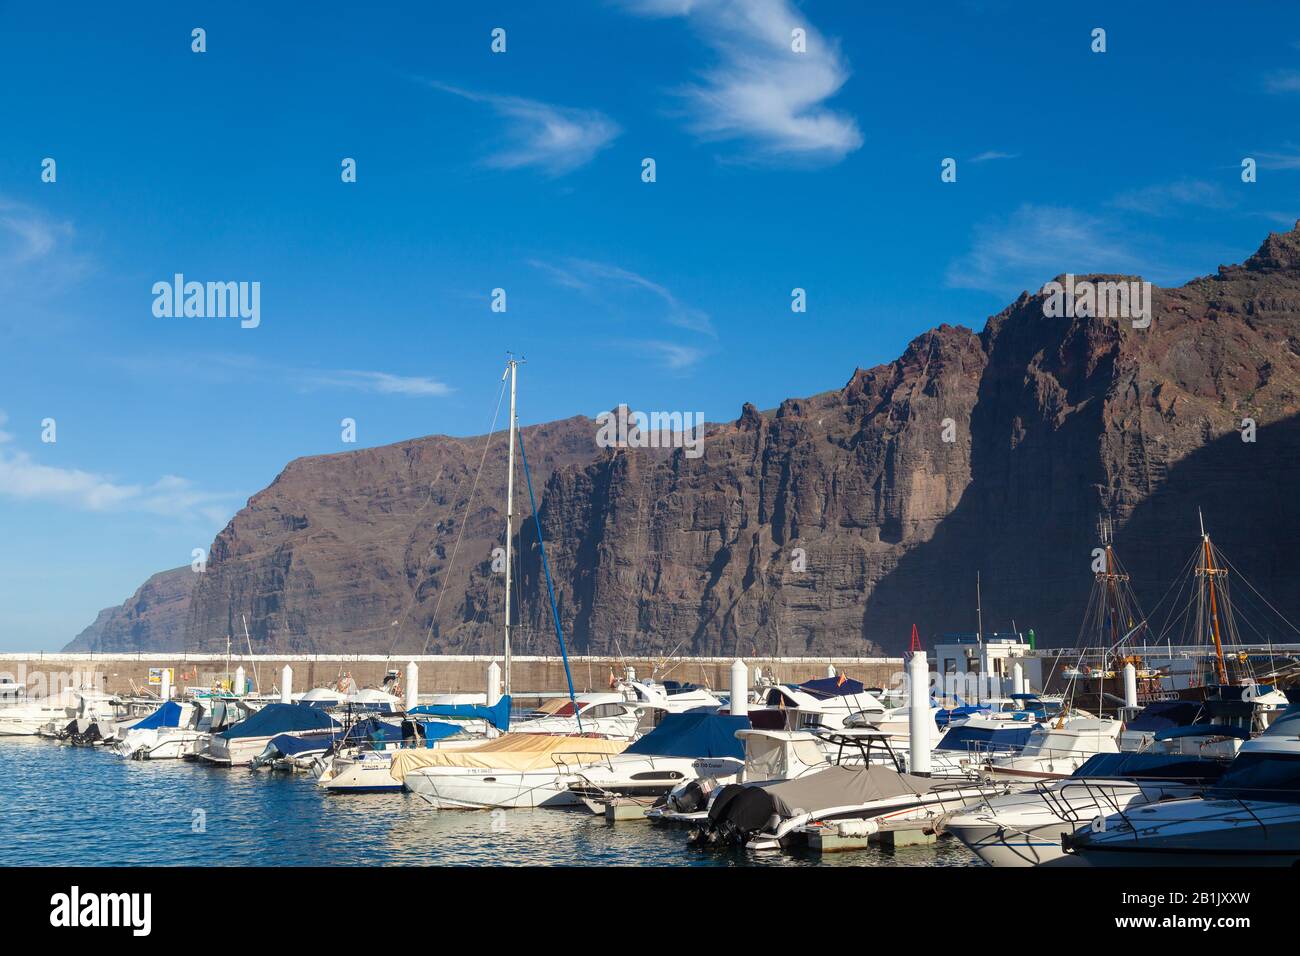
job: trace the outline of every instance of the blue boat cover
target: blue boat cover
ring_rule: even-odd
[[[937,727],[947,727],[953,720],[988,712],[988,708],[984,708],[974,705],[963,704],[954,708],[948,709],[941,708],[934,714]]]
[[[490,707],[476,704],[444,705],[421,705],[406,711],[407,715],[422,715],[466,720],[471,719],[486,720],[495,727],[502,730],[508,729],[510,713],[511,697],[507,695],[502,697],[496,704]]]
[[[864,693],[866,687],[861,681],[844,677],[827,677],[808,681],[798,685],[798,689],[818,697],[849,696]]]
[[[365,741],[382,742],[397,742],[403,740],[402,727],[372,717],[358,721],[348,728],[343,738],[345,742],[354,743]]]
[[[426,749],[432,749],[438,740],[456,735],[462,732],[463,728],[458,725],[439,722],[428,721],[430,722],[421,722],[421,728],[420,732],[424,739]]]
[[[1226,763],[1221,760],[1176,754],[1136,752],[1094,754],[1070,776],[1077,778],[1159,778],[1209,782],[1217,780],[1226,768]]]
[[[1141,731],[1160,731],[1192,724],[1202,714],[1203,706],[1200,702],[1188,700],[1155,701],[1145,707],[1133,718],[1126,723],[1126,729]]]
[[[327,714],[317,708],[295,704],[271,703],[218,735],[225,739],[235,739],[251,737],[271,737],[283,733],[295,731],[330,730],[341,728],[340,724]]]
[[[268,747],[274,747],[282,756],[292,757],[311,752],[322,752],[328,748],[334,739],[332,735],[327,733],[298,736],[287,734],[278,735],[269,740]]]
[[[182,709],[179,703],[170,700],[163,702],[159,708],[132,726],[131,729],[151,729],[179,727],[179,721]]]
[[[744,745],[735,735],[737,731],[751,727],[749,718],[740,716],[722,716],[712,713],[694,711],[680,714],[666,714],[656,728],[629,746],[623,753],[667,757],[727,757],[744,758]]]
[[[947,730],[935,749],[952,750],[967,750],[971,744],[978,745],[983,751],[1006,751],[1022,749],[1028,740],[1032,727],[1024,723],[1008,722],[1008,726],[1000,728],[980,728],[964,725]]]

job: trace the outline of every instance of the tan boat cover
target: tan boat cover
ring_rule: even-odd
[[[890,768],[875,765],[867,767],[836,766],[796,779],[761,785],[774,799],[776,811],[784,818],[796,816],[795,811],[813,812],[839,806],[857,806],[910,793],[920,795],[932,789],[936,783],[933,779],[901,774]]]
[[[406,774],[416,770],[434,767],[480,768],[519,772],[556,768],[555,754],[573,755],[566,759],[569,767],[597,761],[608,755],[621,753],[628,745],[628,741],[597,738],[527,734],[507,734],[471,749],[450,751],[417,749],[400,751],[394,755],[390,773],[395,780],[403,781]]]

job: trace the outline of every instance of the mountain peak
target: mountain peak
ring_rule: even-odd
[[[1288,232],[1270,233],[1256,252],[1243,263],[1245,269],[1257,272],[1300,271],[1300,220]]]

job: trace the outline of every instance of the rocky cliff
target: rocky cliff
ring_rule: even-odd
[[[152,575],[123,605],[102,610],[94,621],[65,647],[64,651],[83,652],[161,651],[180,650],[186,648],[185,629],[189,611],[190,596],[197,576],[189,565]]]
[[[982,577],[985,628],[1034,627],[1044,643],[1072,644],[1087,598],[1097,517],[1110,514],[1137,593],[1149,607],[1157,605],[1196,544],[1199,507],[1223,552],[1284,615],[1300,621],[1300,507],[1292,490],[1300,458],[1300,227],[1268,238],[1252,258],[1176,289],[1155,289],[1149,328],[1123,318],[1048,318],[1043,294],[1023,295],[978,332],[947,324],[920,336],[892,363],[854,372],[844,387],[762,412],[746,404],[736,421],[707,427],[702,458],[671,450],[595,447],[596,425],[580,417],[524,430],[560,615],[572,649],[597,653],[851,654],[903,648],[914,621],[924,636],[974,628],[976,572]],[[501,645],[501,577],[491,562],[504,525],[505,447],[500,434],[493,439],[425,438],[382,448],[294,461],[219,534],[189,608],[185,641],[192,648],[220,649],[246,613],[255,644],[266,650],[491,652]],[[519,529],[519,652],[556,650],[535,525],[528,519]],[[526,491],[517,483],[519,514],[528,515]]]

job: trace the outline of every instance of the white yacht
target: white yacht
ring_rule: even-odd
[[[762,691],[761,702],[756,706],[750,707],[748,715],[754,728],[800,730],[841,729],[850,717],[859,725],[873,721],[887,721],[896,716],[898,709],[887,707],[859,681],[842,675],[807,681],[799,685],[778,684],[767,687]]]
[[[70,722],[78,718],[92,720],[112,720],[116,715],[113,696],[93,689],[65,688],[56,694],[43,698],[29,699],[17,704],[0,707],[0,736],[34,736],[45,730],[52,734],[63,731]]]
[[[408,711],[400,728],[371,718],[352,726],[333,749],[314,760],[312,769],[318,786],[332,793],[400,792],[404,785],[390,773],[393,756],[405,747],[432,749],[461,749],[479,745],[509,728],[511,697],[505,696],[490,708],[482,703],[486,695],[444,694]]]
[[[300,704],[272,703],[227,729],[211,735],[207,748],[198,756],[210,762],[232,766],[249,764],[262,753],[271,739],[281,734],[298,736],[342,729],[341,725],[321,709]]]
[[[192,702],[165,701],[151,714],[120,734],[111,750],[120,756],[135,759],[179,759],[186,753],[192,751],[195,745],[207,732],[200,725],[205,710]]]
[[[580,803],[580,797],[568,788],[568,778],[587,765],[623,751],[627,741],[603,738],[511,733],[466,750],[403,750],[394,756],[390,773],[410,791],[438,809],[475,809],[571,806]]]
[[[658,800],[683,783],[703,777],[715,780],[730,780],[744,767],[744,748],[735,732],[749,728],[748,718],[699,712],[666,715],[658,726],[620,753],[583,767],[568,780],[568,787],[594,812],[602,812],[610,801],[617,798],[632,799],[648,805]]]
[[[829,747],[827,741],[808,731],[770,730],[759,728],[737,730],[735,735],[744,747],[744,764],[733,781],[739,783],[758,783],[797,779],[833,766],[827,755]],[[701,777],[674,787],[662,804],[647,811],[646,817],[653,822],[669,824],[695,824],[707,818],[709,805],[725,784],[732,781]]]
[[[189,721],[195,733],[179,744],[180,758],[188,760],[201,759],[210,747],[212,736],[236,725],[255,713],[257,708],[265,705],[262,701],[245,696],[237,697],[208,692],[204,695],[194,697],[191,702],[195,712]]]
[[[631,675],[616,684],[615,691],[621,693],[626,701],[655,707],[674,714],[693,710],[704,709],[715,711],[722,705],[722,700],[706,688],[669,681],[659,683],[652,679],[641,681]]]
[[[844,743],[864,751],[854,764],[839,763],[788,780],[732,784],[719,790],[710,805],[707,816],[689,836],[693,846],[742,846],[752,851],[779,851],[807,844],[811,836],[829,827],[851,826],[857,834],[870,833],[889,822],[923,820],[941,816],[987,795],[987,785],[969,781],[948,781],[903,773],[889,743],[889,735],[876,731],[847,731]],[[890,766],[872,758],[871,749],[881,748],[891,758]]]
[[[1101,815],[1065,838],[1066,852],[1083,863],[1099,866],[1295,866],[1300,863],[1300,709],[1292,708],[1259,736],[1243,744],[1224,776],[1201,796],[1151,804]]]
[[[548,735],[593,734],[609,738],[630,741],[638,736],[641,717],[641,707],[627,702],[620,693],[581,694],[574,700],[558,697],[545,701],[539,708],[511,722],[510,729],[512,734],[543,734]]]
[[[1223,761],[1161,753],[1096,754],[1068,779],[1040,781],[1028,790],[992,798],[954,814],[943,823],[944,831],[952,834],[985,863],[997,867],[1023,867],[1045,865],[1068,865],[1076,860],[1065,853],[1061,840],[1101,813],[1126,812],[1143,805],[1195,795],[1219,777],[1225,766]]]
[[[1024,780],[1057,779],[1069,776],[1095,753],[1119,753],[1117,738],[1124,725],[1120,720],[1095,717],[1085,712],[1076,712],[1050,719],[1033,727],[1021,752],[992,757],[983,769],[994,780]]]

